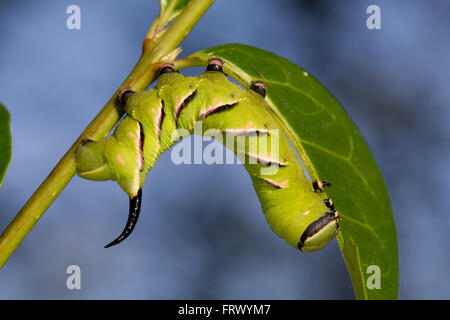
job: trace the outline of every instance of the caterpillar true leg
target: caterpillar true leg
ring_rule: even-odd
[[[333,211],[334,211],[334,201],[333,203],[332,199],[325,199],[323,200],[325,204],[325,205]]]
[[[325,181],[321,181],[319,180],[314,182],[313,181],[313,185],[314,191],[320,191],[318,190],[322,191],[324,187],[328,187],[331,186],[331,183]]]

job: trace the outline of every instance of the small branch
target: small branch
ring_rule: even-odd
[[[144,49],[139,61],[120,87],[113,95],[100,112],[87,127],[27,202],[6,229],[0,237],[0,269],[22,241],[76,173],[76,165],[74,154],[82,139],[88,137],[94,140],[98,140],[104,138],[119,120],[123,112],[116,101],[116,95],[121,88],[128,86],[135,91],[145,90],[157,77],[155,66],[167,59],[174,59],[178,51],[176,49],[215,0],[191,0],[184,10],[153,44],[149,50]],[[157,19],[150,29],[154,28],[156,23],[160,23]]]

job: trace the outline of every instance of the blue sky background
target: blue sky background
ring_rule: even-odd
[[[264,218],[250,179],[242,166],[174,165],[170,160],[170,153],[164,153],[148,176],[144,191],[142,214],[133,235],[123,244],[108,250],[102,248],[123,229],[128,210],[127,196],[113,182],[97,183],[75,177],[0,272],[0,298],[5,299],[287,299],[353,299],[352,287],[336,242],[313,254],[300,254],[272,233]],[[366,138],[386,180],[397,224],[400,258],[400,299],[450,299],[449,216],[446,204],[450,190],[449,101],[450,43],[448,39],[450,5],[448,1],[402,1],[295,1],[217,0],[183,43],[183,56],[208,47],[231,42],[238,42],[266,49],[293,61],[311,72],[339,99]],[[159,10],[157,0],[105,1],[29,1],[0,1],[0,99],[10,111],[13,142],[12,162],[0,193],[0,229],[4,229],[32,193],[124,79],[139,57],[142,39]],[[366,9],[371,3],[381,6],[382,30],[370,31],[365,27]],[[80,265],[82,275],[82,290],[67,290],[65,269],[72,264]],[[72,4],[81,6],[82,30],[67,30],[66,25],[66,7]]]

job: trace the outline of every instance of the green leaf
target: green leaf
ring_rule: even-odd
[[[11,138],[9,125],[10,121],[10,117],[8,112],[6,108],[0,103],[0,187],[1,187],[5,174],[11,159]]]
[[[337,100],[310,74],[290,61],[264,50],[239,44],[228,44],[204,50],[194,54],[181,61],[175,66],[182,67],[207,64],[208,58],[217,57],[225,61],[224,71],[248,88],[250,81],[261,80],[266,84],[267,100],[271,106],[271,110],[279,121],[304,164],[311,178],[331,182],[333,186],[326,189],[326,196],[333,200],[342,220],[338,241],[348,270],[350,274],[357,299],[396,299],[398,291],[398,254],[396,236],[396,230],[388,193],[379,169],[365,141],[352,121]],[[368,288],[367,283],[371,284],[375,276],[366,269],[373,264],[380,268],[381,289]]]
[[[164,17],[164,20],[168,21],[168,22],[172,20],[178,16],[180,14],[190,1],[191,0],[160,0],[160,5],[161,9],[160,14],[161,17]]]

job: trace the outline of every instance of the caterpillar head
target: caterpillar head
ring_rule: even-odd
[[[312,252],[320,249],[330,242],[336,236],[340,229],[338,222],[340,221],[339,214],[335,211],[327,212],[326,214],[310,224],[303,233],[298,244],[298,248],[304,252]]]

